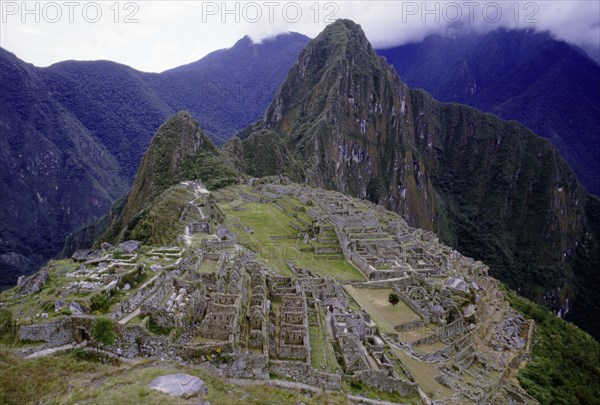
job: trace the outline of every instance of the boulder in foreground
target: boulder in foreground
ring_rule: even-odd
[[[158,377],[151,382],[148,386],[148,388],[154,389],[173,396],[181,396],[187,398],[195,396],[199,394],[208,394],[208,389],[203,380],[187,374],[174,374],[170,375],[166,375]]]

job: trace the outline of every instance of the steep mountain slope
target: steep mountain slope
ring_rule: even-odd
[[[143,220],[146,214],[145,209],[151,206],[161,194],[171,186],[185,180],[202,179],[209,188],[219,187],[231,184],[237,179],[233,167],[223,156],[214,144],[200,128],[198,122],[193,120],[188,112],[179,112],[164,123],[153,138],[142,160],[126,202],[122,209],[113,210],[110,226],[102,239],[106,240],[117,241],[128,237],[130,232]]]
[[[247,36],[237,42],[232,48],[216,51],[196,62],[158,74],[143,73],[124,65],[106,61],[82,62],[71,61],[58,63],[47,68],[37,70],[51,91],[52,96],[80,120],[90,131],[117,159],[125,176],[132,178],[152,136],[163,122],[177,111],[186,110],[203,122],[204,128],[217,144],[221,144],[246,125],[260,117],[300,51],[307,44],[308,38],[299,34],[292,33],[276,36],[255,45]]]
[[[0,81],[3,87],[0,96],[0,190],[0,285],[14,284],[19,275],[27,274],[60,249],[64,237],[76,227],[104,213],[125,189],[125,180],[118,175],[118,163],[92,136],[86,127],[50,96],[50,92],[34,67],[23,63],[11,54],[0,49]]]
[[[486,35],[470,35],[465,37],[449,38],[431,36],[421,42],[377,51],[394,66],[402,79],[410,86],[426,89],[438,100],[464,103],[507,119],[515,119],[549,140],[558,148],[589,192],[600,195],[600,158],[596,152],[600,146],[600,66],[579,49],[566,43],[553,39],[548,33],[537,33],[532,30],[514,30],[498,29]]]
[[[108,61],[82,62],[67,61],[43,69],[26,64],[7,51],[0,49],[1,124],[0,141],[2,158],[0,180],[2,187],[1,205],[0,262],[3,283],[14,284],[18,275],[29,273],[59,250],[65,235],[101,214],[123,193],[133,178],[152,136],[166,119],[180,109],[186,109],[207,124],[211,136],[221,142],[261,115],[308,38],[298,34],[276,36],[255,45],[246,37],[230,49],[218,51],[195,63],[161,74],[142,73],[129,67]],[[221,85],[225,89],[244,89],[239,95],[225,92],[223,98],[212,90]],[[95,239],[100,231],[88,227],[87,242]]]
[[[127,66],[107,61],[85,62],[70,62],[59,63],[38,71],[51,92],[53,98],[78,118],[89,131],[119,162],[123,175],[129,179],[134,175],[152,134],[170,116],[175,113],[144,80],[141,73]]]
[[[273,165],[259,175],[276,174],[282,170],[298,181],[307,181],[320,187],[336,189],[345,193],[386,203],[421,228],[432,229],[435,221],[434,199],[425,168],[416,171],[404,169],[418,166],[418,157],[413,147],[413,133],[405,130],[410,116],[406,100],[409,90],[387,64],[375,54],[364,34],[350,22],[350,28],[339,22],[328,28],[305,48],[266,112],[263,120],[240,135],[245,138],[243,149],[252,148],[253,139],[259,136],[251,130],[276,131],[283,142],[277,146],[283,156],[290,155],[295,161],[294,170],[288,166],[280,167]],[[269,147],[256,148],[256,154],[244,155],[243,169],[250,172],[258,168],[254,162],[261,162],[275,155]],[[232,150],[233,143],[226,148]]]
[[[164,72],[159,75],[144,75],[145,79],[168,104],[176,111],[184,109],[188,111],[203,123],[203,127],[217,144],[222,144],[249,123],[254,121],[261,116],[298,55],[310,39],[298,33],[290,33],[263,40],[260,44],[254,44],[247,36],[238,41],[232,48],[216,51],[196,62]]]
[[[410,90],[400,81],[393,68],[375,54],[359,26],[350,21],[341,20],[331,25],[305,48],[269,107],[263,119],[245,130],[225,148],[233,160],[255,175],[286,173],[297,180],[376,201],[404,215],[411,225],[434,230],[450,245],[490,264],[494,275],[530,296],[545,300],[564,313],[582,291],[581,282],[587,276],[598,286],[597,270],[590,276],[576,260],[595,266],[597,236],[593,231],[593,224],[585,210],[597,200],[586,194],[567,164],[549,143],[515,122],[507,122],[462,105],[438,103],[424,92]],[[598,336],[597,326],[586,315],[586,303],[600,309],[596,296],[583,296],[570,310],[577,315],[581,325]],[[258,139],[268,145],[246,153]],[[264,161],[273,163],[262,166],[252,163]]]

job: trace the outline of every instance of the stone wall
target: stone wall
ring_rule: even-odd
[[[406,272],[403,270],[379,270],[375,269],[375,271],[371,272],[369,279],[373,281],[378,281],[390,279],[395,278],[400,278],[404,276],[405,276]]]
[[[418,304],[402,291],[398,288],[395,288],[396,291],[400,299],[415,312],[423,318],[426,324],[430,323],[429,322],[429,314],[428,314],[423,310],[421,308]]]
[[[136,308],[140,306],[142,302],[152,294],[162,289],[168,289],[173,284],[165,282],[166,276],[164,272],[163,272],[155,276],[136,291],[129,299],[121,301],[117,306],[115,310],[111,315],[114,319],[120,319],[125,314],[133,312]]]
[[[371,275],[375,270],[370,264],[359,255],[355,253],[350,253],[350,257],[352,261],[361,271],[367,278],[367,279],[371,279]]]
[[[410,331],[426,326],[422,319],[418,319],[420,320],[415,320],[413,321],[400,324],[394,326],[394,329],[399,332],[406,331]]]
[[[299,382],[329,390],[337,390],[341,389],[341,376],[337,374],[324,373],[314,369],[307,364],[302,362],[276,361],[273,360],[269,362],[269,372],[276,375],[292,379]]]
[[[237,354],[232,362],[227,364],[223,364],[218,367],[222,370],[223,374],[229,377],[240,378],[257,378],[268,379],[268,355]]]
[[[458,319],[450,324],[436,329],[435,333],[427,337],[417,340],[412,344],[416,346],[421,345],[425,345],[434,343],[441,339],[447,338],[451,338],[456,336],[462,334],[467,331],[465,323],[462,319]]]
[[[348,247],[349,243],[345,233],[342,231],[334,224],[334,230],[338,239],[343,253],[346,260],[351,260],[352,256],[352,253]]]
[[[141,313],[148,313],[154,307],[158,306],[163,300],[172,290],[172,282],[165,282],[163,280],[159,282],[158,287],[155,292],[147,298],[145,302],[141,305]]]
[[[381,370],[365,370],[356,372],[354,375],[344,375],[344,380],[351,382],[357,382],[359,381],[368,386],[373,387],[385,392],[395,392],[402,396],[408,396],[417,392],[418,387],[417,383],[389,376],[388,372]]]
[[[378,221],[374,218],[357,218],[352,216],[348,216],[344,217],[337,215],[333,214],[329,215],[329,219],[342,230],[348,227],[357,228],[374,227],[378,227],[379,225]]]
[[[318,221],[322,220],[323,216],[322,212],[314,208],[308,208],[306,211],[307,215],[310,217],[314,220]]]
[[[29,340],[30,341],[45,341],[49,347],[54,347],[64,345],[75,341],[72,329],[71,319],[68,317],[66,318],[43,324],[23,325],[19,327],[18,336],[21,341]]]
[[[239,190],[238,193],[240,197],[241,197],[243,201],[257,203],[264,203],[268,202],[266,198],[262,198],[251,194],[246,193],[243,191]]]
[[[218,253],[204,252],[204,259],[206,260],[217,261],[220,259],[221,255],[221,253]]]

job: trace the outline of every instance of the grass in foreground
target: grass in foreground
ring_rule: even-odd
[[[174,404],[196,403],[200,400],[207,400],[215,404],[262,404],[266,403],[295,404],[302,402],[308,404],[332,404],[345,403],[346,399],[343,393],[326,392],[307,396],[299,392],[281,389],[262,384],[244,386],[229,384],[201,369],[184,366],[170,362],[141,362],[135,365],[112,365],[86,360],[78,359],[74,353],[62,353],[54,356],[30,360],[17,359],[9,354],[5,349],[0,349],[0,404],[49,403],[80,403],[84,402],[125,404],[142,403],[167,405]],[[209,391],[208,395],[187,400],[177,397],[172,397],[147,388],[146,385],[159,376],[173,373],[185,373],[197,376],[205,381]]]

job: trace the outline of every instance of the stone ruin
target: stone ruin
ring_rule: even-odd
[[[390,288],[415,315],[415,319],[394,325],[395,333],[383,333],[368,311],[353,304],[342,283],[318,275],[309,269],[288,261],[291,276],[278,275],[239,243],[236,234],[223,224],[215,224],[205,219],[211,215],[199,200],[187,205],[182,214],[188,232],[206,234],[200,248],[178,247],[157,247],[109,248],[104,251],[80,252],[73,258],[81,264],[64,276],[69,280],[62,291],[58,313],[74,295],[120,292],[125,297],[110,308],[109,316],[116,321],[117,339],[115,344],[101,349],[126,357],[154,356],[198,363],[220,374],[235,377],[265,378],[270,373],[326,389],[341,389],[342,381],[355,382],[405,396],[418,394],[418,383],[402,362],[390,353],[392,347],[435,366],[437,383],[462,394],[455,401],[489,402],[504,394],[518,401],[529,401],[527,394],[510,383],[503,373],[527,356],[533,326],[510,309],[497,282],[489,277],[486,265],[461,256],[444,245],[432,233],[409,228],[402,219],[337,193],[290,185],[257,183],[256,187],[240,198],[275,204],[288,215],[300,234],[309,232],[324,251],[315,251],[315,255],[340,255],[353,263],[365,276],[366,281],[350,282],[356,288]],[[48,346],[58,346],[74,341],[93,340],[90,333],[94,319],[85,313],[91,302],[85,301],[78,313],[44,323],[20,326],[19,338],[46,341]],[[331,345],[337,372],[324,372],[313,367],[313,344]],[[48,277],[42,272],[33,277],[21,280],[19,287],[22,294],[35,294]],[[299,220],[301,209],[289,203],[275,203],[287,195],[292,195],[306,207],[304,212],[313,221]],[[325,343],[311,342],[311,330],[321,331]],[[149,321],[166,331],[163,335],[149,331]],[[199,267],[209,261],[214,271],[200,272]],[[427,330],[424,336],[412,337],[416,330]]]

